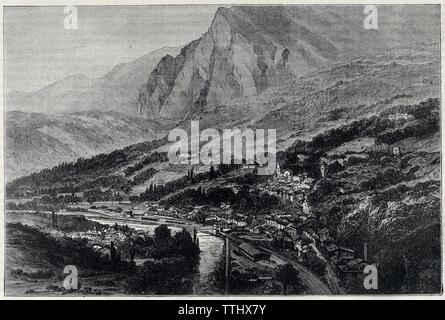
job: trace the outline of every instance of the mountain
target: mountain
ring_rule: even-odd
[[[8,180],[65,162],[70,162],[80,157],[89,157],[99,153],[106,152],[139,142],[148,140],[152,140],[164,135],[168,127],[157,122],[137,117],[131,117],[117,112],[85,111],[76,113],[49,115],[41,113],[26,113],[18,111],[6,112],[5,152],[6,178]]]
[[[309,141],[326,131],[347,125],[363,118],[377,116],[400,105],[416,105],[431,98],[440,98],[440,48],[437,42],[429,45],[404,47],[363,56],[329,66],[286,83],[268,88],[257,95],[233,99],[222,104],[210,105],[199,113],[179,123],[183,127],[187,128],[191,120],[199,120],[200,129],[211,128],[223,129],[232,128],[271,128],[277,130],[277,149],[282,152],[292,145],[296,140]],[[141,149],[137,153],[125,151],[124,160],[117,163],[110,161],[113,165],[105,171],[99,170],[85,174],[82,168],[77,168],[77,173],[81,175],[81,179],[74,178],[69,184],[77,186],[90,185],[100,177],[118,177],[119,181],[124,180],[130,194],[137,195],[152,183],[161,184],[172,182],[187,175],[188,166],[169,166],[165,162],[151,159],[151,152],[167,152],[170,144],[165,142],[161,146],[151,149]],[[133,180],[136,176],[152,169],[159,170],[155,175]],[[61,187],[57,181],[51,181],[46,187]],[[137,120],[150,122],[161,121],[140,118]],[[204,165],[195,172],[208,170]],[[423,142],[430,143],[428,135]],[[171,126],[175,125],[175,121],[170,121]],[[174,59],[172,56],[162,59]],[[172,75],[175,70],[168,70]],[[113,158],[111,153],[106,157]],[[71,173],[66,175],[77,177]],[[41,181],[40,186],[46,185]],[[435,140],[430,141],[435,144]]]
[[[276,129],[279,149],[285,149],[295,138],[307,140],[326,130],[366,116],[371,116],[399,104],[417,104],[427,99],[440,97],[440,50],[438,42],[426,45],[414,45],[383,50],[378,54],[369,54],[331,65],[287,83],[269,88],[255,96],[241,97],[219,104],[209,105],[200,112],[190,116],[190,120],[200,120],[200,128],[226,128],[245,127],[271,129]]]
[[[119,64],[99,80],[92,80],[82,75],[74,75],[39,91],[42,96],[50,96],[49,92],[74,91],[69,89],[100,82],[111,84],[109,88],[121,87],[124,92],[131,83],[146,82],[133,97],[139,101],[139,119],[131,118],[137,128],[125,139],[126,128],[112,130],[101,145],[100,134],[91,138],[89,129],[84,136],[81,129],[68,134],[70,142],[57,143],[49,139],[63,137],[53,132],[66,130],[67,124],[59,118],[51,120],[49,115],[29,116],[34,121],[23,121],[24,115],[17,113],[7,117],[9,146],[15,145],[7,150],[8,167],[13,177],[57,164],[61,161],[72,161],[79,155],[91,155],[111,150],[154,137],[146,132],[152,130],[150,119],[181,118],[185,127],[190,119],[200,120],[200,127],[230,128],[235,127],[277,128],[278,149],[284,150],[296,139],[310,139],[325,130],[343,125],[360,117],[373,115],[399,104],[416,104],[431,98],[439,97],[440,53],[436,32],[426,35],[427,26],[418,26],[412,37],[406,32],[399,33],[399,28],[416,19],[435,19],[434,12],[427,7],[417,11],[417,16],[406,21],[400,18],[400,26],[388,25],[388,17],[406,17],[408,9],[395,7],[379,11],[379,27],[390,31],[382,33],[363,29],[361,11],[353,7],[345,7],[346,13],[336,7],[310,7],[301,6],[288,8],[276,7],[236,7],[218,10],[208,32],[199,39],[182,48],[179,55],[164,54],[168,47],[126,64]],[[257,77],[257,70],[240,57],[255,57],[254,66],[263,61],[268,67],[263,79]],[[349,33],[337,34],[343,27],[343,16],[354,26]],[[158,60],[157,65],[147,79],[145,71]],[[48,138],[46,122],[54,124]],[[98,123],[94,117],[86,121],[87,113],[82,116],[86,122]],[[251,93],[247,94],[248,79],[252,80]],[[299,55],[304,49],[317,55]],[[40,164],[32,170],[35,155]],[[273,65],[269,49],[276,52]],[[121,95],[117,89],[107,99]],[[166,173],[167,180],[177,175]],[[79,117],[71,114],[66,121]],[[35,124],[39,117],[44,117],[44,121]],[[198,94],[199,99],[193,101],[194,92]],[[273,24],[286,24],[279,28]],[[338,59],[346,61],[331,63]],[[65,81],[72,87],[64,86]],[[318,57],[316,61],[308,57]],[[126,104],[122,101],[123,111]],[[105,125],[105,121],[97,126]]]
[[[75,112],[91,110],[106,110],[124,113],[128,115],[137,115],[136,111],[138,91],[139,85],[145,81],[160,59],[167,54],[175,54],[180,49],[171,47],[164,47],[147,54],[135,60],[117,65],[108,73],[97,79],[91,79],[84,75],[79,73],[71,75],[47,86],[37,91],[28,93],[27,92],[13,91],[6,94],[5,101],[5,107],[9,111],[36,112],[50,114],[68,112]]]
[[[328,65],[366,54],[379,52],[384,49],[411,44],[421,44],[436,41],[439,23],[425,24],[421,21],[438,21],[439,17],[434,7],[395,6],[380,6],[378,11],[379,23],[379,30],[368,30],[363,27],[363,6],[334,6],[330,7],[302,6],[249,7],[236,6],[229,8],[219,8],[208,30],[201,38],[190,43],[176,57],[169,55],[162,58],[145,83],[139,89],[138,107],[139,113],[152,119],[159,118],[181,119],[200,112],[208,105],[222,104],[235,98],[254,96],[271,87],[295,80],[299,77]]]

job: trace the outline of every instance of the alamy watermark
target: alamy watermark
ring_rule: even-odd
[[[364,28],[368,30],[374,30],[378,29],[378,10],[376,6],[374,5],[366,5],[364,8],[364,12],[365,18],[363,22]]]
[[[275,172],[276,164],[276,129],[252,129],[248,128],[242,130],[238,128],[232,129],[223,129],[221,134],[219,130],[212,128],[208,128],[200,132],[199,127],[199,121],[191,121],[190,132],[190,139],[187,131],[180,128],[176,128],[170,131],[167,139],[171,142],[175,142],[170,148],[168,152],[168,156],[170,164],[181,164],[192,165],[201,164],[206,165],[235,164],[256,165],[258,175],[270,175]]]
[[[78,10],[76,6],[71,5],[69,6],[65,6],[63,11],[66,15],[64,19],[64,28],[67,30],[77,30],[78,28]]]
[[[77,290],[78,288],[78,271],[76,266],[72,265],[66,265],[64,269],[64,274],[68,274],[65,278],[63,282],[63,285],[66,290]]]

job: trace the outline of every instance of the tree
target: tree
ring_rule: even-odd
[[[193,241],[191,234],[184,228],[183,230],[175,234],[174,238],[176,249],[179,252],[183,255],[187,257],[195,257],[198,253],[199,255],[199,249],[195,244]]]
[[[282,241],[278,240],[277,238],[273,238],[270,243],[270,246],[274,249],[281,249],[282,247]]]
[[[199,223],[204,224],[206,220],[206,215],[202,212],[198,212],[195,216],[195,221]]]
[[[214,179],[216,178],[216,174],[215,169],[213,165],[211,165],[209,171],[209,177],[210,179]]]
[[[305,264],[316,274],[322,277],[325,273],[326,265],[326,263],[319,258],[313,251],[309,251],[305,256]]]
[[[189,174],[188,177],[191,183],[192,182],[194,181],[194,171],[193,167],[189,170]]]
[[[120,255],[113,241],[111,241],[110,246],[110,258],[112,266],[115,267],[120,261]]]
[[[329,165],[328,166],[328,170],[327,170],[329,174],[334,174],[340,172],[343,168],[343,166],[338,162],[340,161],[336,161]]]
[[[74,192],[72,192],[70,199],[70,201],[73,205],[76,201],[76,197]]]
[[[167,244],[171,238],[171,233],[170,229],[168,229],[167,225],[165,225],[163,224],[154,229],[154,239],[156,243],[161,244]]]
[[[90,204],[92,204],[97,201],[96,197],[94,196],[90,196],[87,198],[87,202]]]
[[[274,278],[283,285],[283,294],[286,294],[286,290],[288,285],[291,285],[294,289],[301,284],[300,283],[299,271],[294,268],[291,264],[283,264],[285,265],[280,265],[275,268],[274,273]]]

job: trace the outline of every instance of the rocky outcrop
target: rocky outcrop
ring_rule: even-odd
[[[219,9],[208,31],[198,40],[193,42],[184,48],[180,55],[176,58],[168,57],[163,58],[146,83],[141,86],[138,105],[139,112],[150,118],[181,118],[198,112],[208,103],[216,103],[239,96],[254,95],[280,80],[280,74],[286,77],[293,76],[292,72],[286,72],[289,50],[258,34],[253,27],[243,28],[245,20],[228,9]]]
[[[172,92],[174,85],[179,73],[182,69],[186,60],[194,50],[198,41],[194,41],[182,49],[179,55],[175,58],[169,55],[164,56],[150,75],[148,82],[142,85],[139,90],[138,105],[138,111],[140,115],[144,115],[150,118],[157,118],[161,112],[160,108],[165,102]]]

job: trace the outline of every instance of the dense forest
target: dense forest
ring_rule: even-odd
[[[33,195],[47,194],[53,191],[65,193],[77,192],[96,187],[112,187],[124,190],[128,185],[129,180],[123,177],[111,175],[103,176],[107,170],[128,164],[131,161],[137,160],[141,156],[163,145],[167,142],[167,137],[161,139],[140,143],[106,154],[100,154],[87,159],[81,158],[74,162],[63,163],[53,168],[45,169],[27,176],[16,179],[6,185],[6,193],[8,197],[15,197],[26,194]],[[153,153],[155,155],[147,157],[153,161],[163,161],[165,154]],[[135,167],[132,172],[138,171]],[[148,161],[146,156],[143,161]]]

